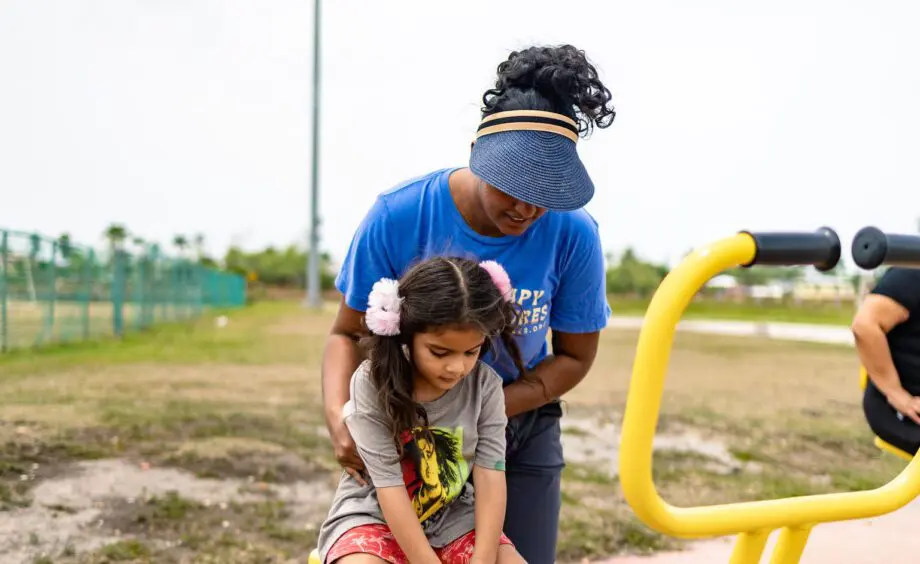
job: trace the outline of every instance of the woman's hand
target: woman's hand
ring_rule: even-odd
[[[348,474],[362,485],[367,485],[367,481],[364,478],[361,473],[366,467],[358,454],[356,445],[349,430],[342,420],[330,424],[329,428],[334,451],[336,459]]]
[[[909,418],[920,426],[920,397],[914,396],[901,387],[900,389],[890,393],[887,397],[888,401],[891,406],[905,417]]]

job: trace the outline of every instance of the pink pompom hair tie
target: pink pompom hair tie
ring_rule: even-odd
[[[510,277],[505,269],[497,262],[493,260],[488,260],[480,263],[480,266],[488,272],[493,282],[499,290],[504,299],[509,302],[513,300],[513,290]]]
[[[396,280],[383,278],[374,284],[368,300],[368,308],[365,315],[365,322],[369,330],[375,334],[383,336],[394,336],[400,334],[400,309],[402,300],[398,292],[399,286]]]

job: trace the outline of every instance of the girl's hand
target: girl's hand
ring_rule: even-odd
[[[430,544],[423,530],[418,518],[406,493],[405,486],[400,486],[376,488],[379,503],[386,523],[401,549],[412,564],[441,564],[439,558]]]

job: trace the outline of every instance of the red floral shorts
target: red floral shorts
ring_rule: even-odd
[[[393,564],[408,564],[408,559],[387,526],[378,524],[370,524],[356,527],[348,531],[339,538],[328,552],[325,564],[330,564],[347,555],[358,553],[370,554]],[[475,531],[471,531],[444,547],[434,549],[441,562],[448,564],[467,564],[473,555],[475,543]],[[511,541],[502,533],[500,540],[500,545],[512,545]]]

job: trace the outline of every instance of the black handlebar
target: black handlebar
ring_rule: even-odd
[[[746,231],[741,232],[753,237],[756,247],[755,255],[751,262],[742,266],[747,267],[758,265],[812,265],[820,271],[828,271],[834,268],[839,261],[841,254],[841,242],[836,232],[828,227],[822,227],[814,233],[796,232],[754,233]]]
[[[920,268],[920,236],[916,235],[892,234],[887,234],[875,227],[869,226],[861,229],[854,237],[851,250],[854,262],[860,267],[867,270],[871,270],[883,265]]]

